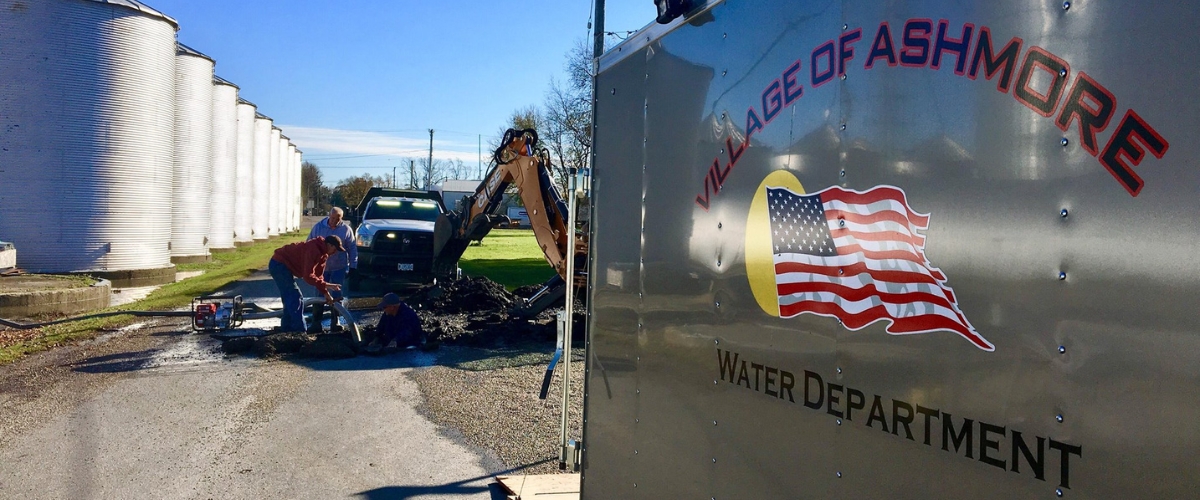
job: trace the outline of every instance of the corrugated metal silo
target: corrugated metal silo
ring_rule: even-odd
[[[289,144],[287,157],[289,167],[288,186],[287,211],[286,215],[289,227],[294,231],[299,229],[297,221],[299,191],[298,189],[299,185],[298,180],[300,176],[299,164],[295,160],[295,154],[296,148],[294,144]]]
[[[278,197],[277,211],[276,215],[281,233],[285,233],[289,232],[288,225],[284,215],[286,212],[286,196],[288,184],[289,163],[289,158],[287,158],[287,146],[291,140],[285,135],[281,135],[281,140],[279,146],[280,150],[279,179],[280,183]]]
[[[267,222],[268,234],[273,237],[279,235],[278,215],[279,177],[279,165],[280,161],[279,146],[281,134],[281,130],[274,126],[271,131],[271,139],[269,144],[270,154],[270,162],[268,168],[269,183],[267,201],[268,205],[267,212]]]
[[[212,185],[210,207],[210,218],[208,236],[208,245],[211,250],[234,249],[235,184],[237,171],[238,133],[237,107],[238,93],[237,86],[214,75],[213,83],[212,120],[213,136]]]
[[[239,98],[237,105],[237,144],[236,167],[234,190],[234,213],[233,224],[235,245],[253,242],[252,224],[253,218],[254,159],[256,106],[248,101]]]
[[[271,119],[258,113],[255,120],[255,131],[252,203],[252,235],[254,240],[266,240],[269,236],[269,206],[270,164],[274,130]]]
[[[176,56],[176,94],[174,176],[171,241],[171,259],[176,263],[204,261],[209,259],[208,238],[213,150],[212,144],[213,124],[213,71],[215,63],[212,59],[182,44],[178,44]]]
[[[303,169],[302,154],[300,150],[296,149],[293,155],[297,173],[297,178],[295,179],[296,193],[296,211],[294,217],[294,222],[297,228],[303,231],[307,229],[301,226],[303,214],[306,204],[303,195]]]
[[[0,189],[0,239],[14,242],[21,252],[20,266],[33,272],[64,272],[91,271],[112,279],[117,286],[156,284],[174,280],[169,251],[175,67],[175,20],[133,0],[50,1],[0,0]]]
[[[282,130],[279,145],[279,170],[278,174],[279,184],[279,189],[276,194],[277,200],[275,217],[281,234],[289,232],[284,215],[286,211],[286,197],[288,181],[289,163],[287,156],[287,146],[291,141],[286,135],[282,135]]]

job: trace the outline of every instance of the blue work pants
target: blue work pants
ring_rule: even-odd
[[[281,319],[281,331],[292,332],[306,332],[306,324],[303,314],[303,297],[299,288],[296,284],[295,278],[287,266],[273,259],[269,262],[269,271],[278,288],[283,305],[283,315]]]

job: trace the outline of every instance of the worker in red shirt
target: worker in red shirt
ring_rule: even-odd
[[[307,330],[303,312],[303,295],[294,280],[298,277],[316,288],[325,297],[327,305],[334,302],[330,290],[339,291],[341,286],[323,281],[324,268],[328,257],[344,250],[341,238],[331,235],[298,243],[288,244],[276,250],[269,264],[269,271],[279,290],[283,305],[283,315],[281,321],[280,332],[303,332]]]

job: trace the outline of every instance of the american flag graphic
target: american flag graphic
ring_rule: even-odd
[[[897,335],[945,331],[955,332],[982,350],[993,351],[995,347],[976,331],[959,308],[952,289],[946,286],[946,276],[930,264],[924,253],[925,236],[920,232],[928,227],[929,215],[915,212],[908,204],[903,190],[890,186],[878,186],[863,192],[833,186],[813,194],[801,195],[788,189],[767,186],[767,193],[780,317],[788,318],[807,313],[836,318],[849,329],[858,330],[878,321],[887,321],[886,333]]]

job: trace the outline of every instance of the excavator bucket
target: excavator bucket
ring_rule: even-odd
[[[457,275],[458,263],[469,244],[469,239],[456,237],[458,222],[453,214],[442,214],[436,219],[434,231],[434,257],[432,269],[436,277],[440,279],[448,279]]]

